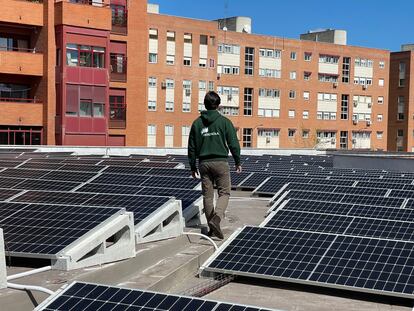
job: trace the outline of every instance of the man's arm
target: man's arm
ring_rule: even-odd
[[[240,145],[237,136],[236,131],[231,121],[229,120],[228,120],[226,132],[226,141],[230,151],[234,159],[236,168],[241,171],[240,152]]]
[[[191,128],[188,143],[188,156],[190,167],[192,172],[197,172],[196,161],[196,146],[195,135],[196,135],[194,123]]]

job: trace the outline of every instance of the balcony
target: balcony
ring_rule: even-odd
[[[111,30],[111,10],[106,0],[105,1],[93,0],[55,0],[55,25],[66,25],[103,30]]]
[[[43,26],[43,5],[41,0],[0,0],[1,14],[1,21],[6,22],[20,24],[38,26]]]
[[[117,55],[111,54],[110,60],[111,62],[110,69],[111,71],[110,76],[110,80],[116,82],[125,82],[127,79],[127,58],[124,56],[120,54]]]
[[[109,128],[112,129],[125,129],[126,127],[126,105],[122,103],[117,104],[115,103],[111,103],[110,105],[110,109]]]
[[[12,50],[4,51],[0,50],[0,73],[7,74],[27,75],[34,76],[43,76],[43,54],[34,52],[36,50],[22,49]]]
[[[112,28],[111,32],[115,34],[127,34],[127,17],[126,15],[124,16],[112,16]]]
[[[0,115],[0,124],[5,125],[33,126],[43,126],[43,104],[35,99],[13,98],[0,98],[0,108],[2,112]]]

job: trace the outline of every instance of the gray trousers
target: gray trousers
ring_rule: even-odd
[[[228,162],[222,161],[214,161],[210,162],[202,162],[199,166],[199,170],[201,178],[204,209],[208,223],[216,213],[222,221],[225,215],[225,211],[227,208],[229,200],[231,187],[229,166]],[[216,185],[218,190],[218,198],[216,204],[216,208],[214,208],[214,185]]]

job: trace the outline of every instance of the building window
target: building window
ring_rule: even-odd
[[[309,111],[305,110],[304,112],[303,110],[303,119],[309,119]]]
[[[296,60],[297,58],[297,53],[292,51],[290,54],[290,59],[292,60]]]
[[[239,45],[223,44],[219,44],[218,47],[218,53],[222,53],[231,54],[240,55],[240,47]]]
[[[377,133],[377,139],[383,139],[383,131],[377,131],[376,135]]]
[[[112,31],[116,33],[121,33],[126,34],[127,30],[127,11],[125,6],[121,5],[119,5],[111,4],[112,18]]]
[[[200,35],[200,45],[208,45],[208,36],[206,35]]]
[[[311,72],[304,72],[303,78],[305,81],[309,81],[311,76]]]
[[[207,66],[207,58],[199,58],[199,67],[202,68],[206,68]]]
[[[158,58],[158,54],[156,53],[149,53],[149,63],[157,63]]]
[[[252,76],[254,73],[254,48],[252,47],[245,47],[245,75],[247,75]]]
[[[273,49],[266,49],[262,48],[260,49],[259,50],[259,55],[260,57],[271,58],[277,58],[277,59],[281,58],[281,50]]]
[[[349,57],[343,57],[342,72],[342,82],[345,83],[349,83],[350,79],[350,66],[351,58]]]
[[[310,92],[308,91],[304,91],[303,94],[303,99],[305,100],[309,100],[310,98]]]
[[[206,81],[200,80],[199,83],[199,90],[201,91],[205,91],[206,89]]]
[[[384,79],[379,79],[378,84],[380,86],[384,86]]]
[[[85,45],[69,44],[66,45],[67,65],[70,66],[92,67],[95,68],[105,68],[105,48]]]
[[[294,129],[289,129],[288,132],[288,137],[290,137],[290,138],[295,136],[296,130]]]
[[[191,103],[189,102],[183,102],[182,111],[185,112],[190,112],[191,110]]]
[[[185,66],[189,66],[187,67],[191,66],[192,60],[192,58],[190,57],[184,57],[183,60],[183,65]]]
[[[166,80],[165,84],[167,89],[174,89],[175,85],[174,80],[172,79],[166,79]]]
[[[295,99],[296,97],[296,91],[294,90],[290,90],[289,93],[289,99]]]
[[[346,131],[340,131],[340,149],[348,149],[348,132]]]
[[[379,67],[380,69],[384,69],[385,67],[385,62],[383,61],[379,61]]]
[[[399,81],[398,86],[400,87],[404,87],[405,85],[406,68],[406,64],[402,62],[400,62],[399,65]]]
[[[110,95],[109,98],[110,107],[109,112],[109,128],[125,128],[126,126],[126,111],[125,96],[116,96]]]
[[[218,65],[218,72],[223,74],[230,75],[239,75],[239,67],[237,66],[222,65]]]
[[[304,60],[307,61],[311,61],[312,57],[312,53],[308,52],[305,52],[304,55]]]
[[[377,120],[378,122],[382,122],[383,120],[383,115],[382,114],[378,114],[377,116]]]
[[[243,128],[243,147],[252,147],[252,129],[250,128]]]
[[[175,61],[175,55],[166,55],[166,64],[169,65],[174,65]]]
[[[149,77],[148,80],[148,87],[152,88],[156,88],[157,86],[157,78],[155,77]]]
[[[184,43],[190,43],[191,45],[192,41],[192,34],[190,33],[184,33]]]
[[[198,103],[198,112],[204,111],[205,109],[204,103]]]
[[[296,80],[296,73],[297,72],[293,71],[291,72],[290,73],[290,79],[292,80]]]
[[[338,82],[338,75],[327,74],[323,74],[319,73],[318,76],[318,80],[321,82],[327,82],[334,83]]]
[[[42,145],[42,141],[43,131],[42,127],[17,126],[12,126],[0,125],[0,145]]]
[[[259,68],[259,76],[262,77],[277,78],[281,78],[281,72],[280,70],[268,69]]]
[[[148,111],[156,111],[156,101],[150,100],[148,102]]]
[[[338,64],[339,60],[339,58],[338,56],[328,55],[321,54],[320,56],[319,54],[319,63],[336,64]]]
[[[292,109],[288,111],[288,117],[291,118],[295,118],[295,110]]]
[[[302,138],[307,139],[309,138],[309,132],[310,134],[309,130],[303,130],[302,133]]]
[[[349,95],[345,94],[344,93],[341,97],[341,120],[348,120],[349,112]]]
[[[166,111],[169,112],[173,112],[174,110],[174,102],[170,101],[166,101]]]
[[[404,96],[398,96],[397,103],[397,110],[398,108],[397,115],[397,120],[399,120],[400,121],[405,119],[404,113],[405,107],[405,101]]]
[[[208,90],[210,91],[214,91],[214,81],[209,81],[208,86]]]
[[[253,88],[244,88],[244,107],[243,112],[245,116],[252,116],[253,106]]]
[[[30,99],[29,90],[31,89],[30,86],[31,85],[21,84],[0,83],[0,101],[13,102],[36,102],[36,100],[34,99]]]
[[[383,104],[384,102],[384,97],[383,96],[379,96],[377,100],[378,104]]]
[[[80,101],[79,112],[79,116],[84,117],[92,117],[92,101],[87,99],[81,99]]]
[[[114,81],[126,81],[126,79],[127,59],[125,55],[121,54],[110,53],[110,60],[111,80]]]

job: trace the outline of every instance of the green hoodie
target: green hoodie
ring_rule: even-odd
[[[234,159],[236,166],[240,164],[240,147],[236,132],[232,123],[230,120],[223,116],[216,110],[201,111],[201,116],[194,121],[191,128],[188,145],[188,154],[190,166],[192,171],[196,171],[196,160],[198,157],[200,162],[207,161],[227,161],[229,149]]]

